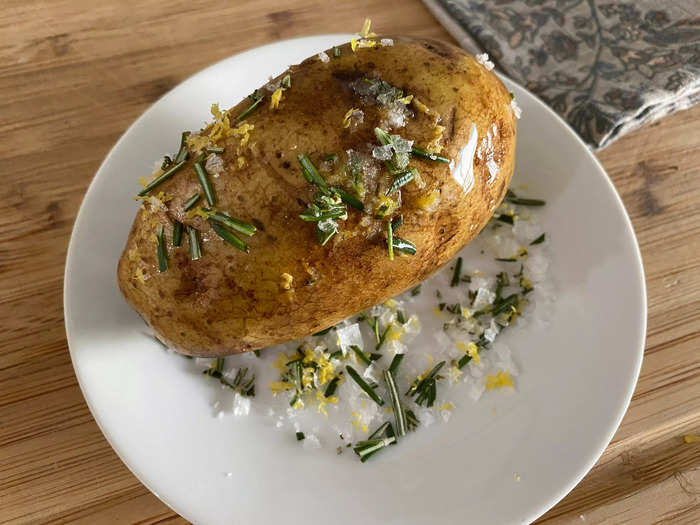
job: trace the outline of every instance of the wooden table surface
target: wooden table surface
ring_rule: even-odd
[[[91,2],[84,0],[23,1],[5,0],[0,11],[0,220],[0,313],[5,329],[0,344],[0,523],[179,523],[185,521],[157,499],[127,470],[102,436],[81,395],[67,350],[62,311],[63,266],[72,225],[86,188],[105,155],[131,122],[161,95],[198,70],[234,53],[277,40],[312,34],[355,31],[369,15],[379,30],[452,40],[418,0],[347,1],[269,0],[226,2],[135,1]],[[644,258],[649,306],[647,346],[640,379],[626,418],[597,465],[571,493],[540,520],[544,523],[700,523],[700,444],[685,444],[681,435],[700,432],[700,106],[650,125],[616,142],[598,155],[621,195],[634,224]]]

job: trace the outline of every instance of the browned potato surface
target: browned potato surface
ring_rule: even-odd
[[[266,98],[242,121],[236,118],[252,104],[248,98],[226,113],[216,123],[189,137],[189,159],[183,168],[152,191],[137,214],[118,266],[118,282],[126,299],[166,344],[187,355],[220,356],[257,349],[312,334],[416,285],[446,263],[482,229],[505,194],[514,166],[516,127],[509,93],[494,74],[457,47],[436,41],[392,36],[393,45],[381,45],[379,36],[370,47],[341,46],[338,58],[332,49],[292,67],[260,90]],[[217,199],[213,209],[258,226],[253,237],[238,236],[249,246],[249,254],[220,239],[206,219],[204,197],[188,215],[183,209],[184,201],[202,190],[193,166],[204,144],[222,147],[223,172],[216,174],[216,159],[208,160],[209,176]],[[317,224],[299,219],[319,190],[305,179],[297,155],[306,153],[328,185],[362,198],[364,212],[347,206],[347,220],[337,220],[338,232],[323,246],[317,241]],[[384,163],[373,159],[372,151],[380,145],[373,128],[379,127],[449,159],[449,164],[412,155],[408,166],[416,168],[420,176],[385,198],[394,178]],[[171,246],[175,219],[200,231],[202,258],[191,261],[185,232],[180,248]],[[409,256],[396,250],[393,261],[388,256],[386,222],[403,215],[403,224],[394,235],[414,242],[418,253]],[[162,224],[169,269],[159,273],[155,233]],[[284,90],[276,108],[273,93],[287,73],[292,85]],[[332,153],[337,159],[323,160]]]

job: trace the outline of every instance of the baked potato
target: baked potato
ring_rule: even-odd
[[[212,106],[213,121],[197,133],[183,134],[180,151],[171,159],[167,157],[138,195],[142,200],[118,265],[118,282],[124,296],[164,343],[187,356],[221,356],[258,349],[315,333],[416,285],[446,263],[483,228],[506,193],[514,167],[516,126],[512,97],[481,56],[479,61],[453,45],[431,40],[389,36],[359,39],[324,52],[290,68],[227,112]]]

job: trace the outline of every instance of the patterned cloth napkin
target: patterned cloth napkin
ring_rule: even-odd
[[[700,100],[700,0],[639,0],[635,2],[618,2],[590,0],[423,0],[426,5],[464,48],[473,53],[487,52],[496,67],[537,95],[563,116],[592,148],[602,148],[626,133],[646,123],[691,106]]]

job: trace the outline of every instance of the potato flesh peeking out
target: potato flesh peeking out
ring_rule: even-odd
[[[510,94],[496,76],[464,51],[442,42],[402,37],[377,37],[371,47],[343,45],[293,66],[227,112],[213,105],[211,125],[188,135],[180,156],[163,165],[152,179],[163,182],[142,188],[143,204],[136,217],[118,266],[118,282],[126,299],[167,345],[187,355],[220,356],[253,350],[318,332],[345,318],[416,285],[446,263],[480,231],[504,196],[514,168],[516,129]],[[181,130],[163,130],[176,137]]]

